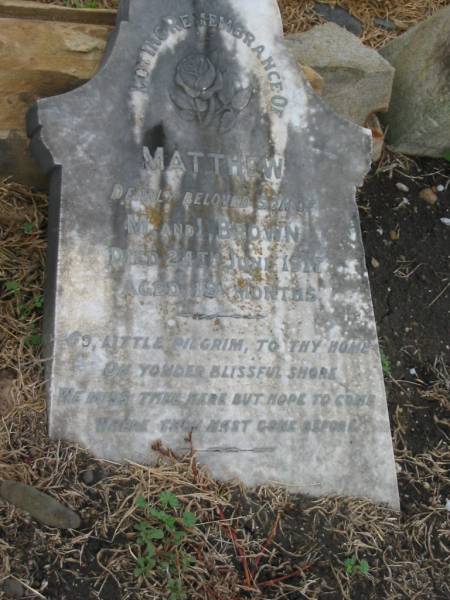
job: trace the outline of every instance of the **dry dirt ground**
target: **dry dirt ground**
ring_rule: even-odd
[[[213,480],[196,462],[194,454],[179,458],[160,448],[160,464],[152,468],[135,465],[123,466],[97,461],[79,448],[47,439],[43,367],[40,351],[42,303],[46,241],[47,197],[9,181],[0,181],[0,477],[26,482],[62,501],[82,516],[80,530],[60,531],[40,525],[23,512],[0,500],[0,591],[0,598],[12,598],[5,590],[20,582],[18,597],[54,600],[145,600],[166,598],[196,600],[284,599],[357,600],[438,600],[450,598],[450,343],[448,330],[450,299],[450,229],[441,219],[450,219],[450,163],[434,160],[411,160],[386,152],[359,192],[358,201],[383,357],[402,505],[401,516],[361,499],[288,496],[282,489],[262,488],[252,492]],[[179,570],[182,589],[168,591],[168,569],[160,561],[145,578],[134,573],[142,549],[135,526],[146,521],[155,522],[135,500],[142,495],[154,506],[163,491],[175,494],[180,505],[166,511],[181,516],[185,509],[197,515],[197,524],[186,529],[187,536],[177,548],[168,540],[156,541],[160,557],[163,551]],[[407,26],[448,2],[378,2],[342,2],[368,23],[376,9],[381,17],[387,12]],[[310,2],[281,2],[288,30],[305,28]],[[432,206],[419,197],[421,190],[432,187],[438,199]],[[367,43],[378,44],[384,34],[366,26]],[[182,566],[182,558],[189,553],[196,561]],[[397,189],[401,182],[409,191]]]

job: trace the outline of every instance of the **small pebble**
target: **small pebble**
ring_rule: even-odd
[[[406,198],[403,198],[402,200],[394,210],[397,210],[406,206],[408,206],[410,205],[410,201]]]
[[[90,468],[88,468],[82,475],[82,479],[85,484],[87,485],[91,485],[94,483],[95,479],[95,473],[94,469]]]
[[[404,184],[400,182],[397,182],[396,185],[397,189],[403,192],[409,192],[409,188]]]
[[[439,185],[436,187],[437,191],[441,193],[441,192],[445,191],[445,187],[444,186],[440,184],[441,185]]]
[[[5,593],[7,598],[15,599],[19,599],[23,597],[25,593],[25,588],[20,582],[13,578],[8,578],[3,584],[3,590]]]
[[[374,22],[377,26],[389,31],[395,31],[396,29],[396,25],[391,21],[387,18],[384,19],[379,17],[374,17]]]
[[[124,192],[123,188],[120,184],[116,184],[113,189],[111,196],[111,200],[120,200],[123,196]]]
[[[81,477],[84,483],[89,486],[97,483],[105,477],[105,473],[102,468],[92,466],[85,469],[87,470],[82,473]]]
[[[434,205],[437,202],[438,198],[437,194],[430,188],[425,188],[419,193],[419,197],[423,200],[430,205]]]
[[[450,226],[450,219],[448,218],[441,218],[440,220],[444,225],[449,226]]]
[[[450,499],[447,499],[446,504],[446,509],[449,513],[450,511]]]
[[[371,263],[372,267],[376,269],[380,267],[380,263],[376,258],[372,258],[371,261]]]
[[[326,20],[333,22],[353,33],[358,36],[362,34],[364,29],[363,23],[354,17],[346,10],[342,7],[338,6],[331,6],[327,4],[323,4],[320,2],[314,2],[314,9],[316,13]]]

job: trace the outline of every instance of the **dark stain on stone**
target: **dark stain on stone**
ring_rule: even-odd
[[[159,123],[144,133],[144,144],[149,150],[152,155],[155,153],[158,147],[165,148],[165,133],[163,124]]]

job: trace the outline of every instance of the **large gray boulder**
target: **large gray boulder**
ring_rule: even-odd
[[[394,69],[377,51],[363,45],[358,37],[332,22],[315,27],[307,32],[287,36],[287,41],[296,60],[311,67],[323,77],[325,83],[323,97],[339,115],[360,125],[364,126],[371,113],[388,110],[394,77]]]
[[[391,104],[388,113],[381,118],[388,127],[388,141],[396,150],[405,154],[421,156],[442,157],[450,148],[450,5],[386,45],[381,51],[382,55],[396,68],[396,73]]]

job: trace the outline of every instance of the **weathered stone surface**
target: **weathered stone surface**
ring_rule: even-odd
[[[79,529],[81,522],[79,516],[73,511],[69,509],[53,498],[37,490],[32,487],[16,481],[0,481],[0,497],[16,507],[28,513],[35,519],[46,526],[64,529]]]
[[[158,439],[181,453],[190,434],[200,459],[220,478],[240,477],[247,485],[276,482],[313,494],[340,493],[362,495],[398,508],[398,494],[383,379],[354,193],[370,165],[370,132],[340,118],[312,92],[283,43],[281,18],[275,0],[260,0],[258,8],[238,0],[172,0],[134,0],[122,14],[115,44],[103,68],[89,84],[59,98],[41,100],[28,119],[33,148],[52,177],[50,257],[46,323],[51,436],[79,442],[99,456],[117,460],[153,461],[152,444]]]
[[[362,34],[364,28],[362,23],[354,17],[345,9],[339,6],[332,6],[328,4],[324,4],[319,2],[315,2],[314,9],[316,13],[326,20],[332,22],[358,36]]]
[[[287,36],[287,44],[296,60],[311,67],[323,77],[325,83],[323,97],[338,114],[360,125],[365,125],[368,117],[371,113],[387,110],[390,100],[395,69],[374,50],[363,45],[357,37],[335,24],[330,23],[313,28],[306,32]]]
[[[450,148],[450,6],[443,9],[426,21],[421,23],[404,34],[390,42],[380,52],[396,69],[392,99],[388,113],[382,116],[382,120],[388,127],[387,141],[396,150],[405,154],[421,156],[442,157]]]
[[[84,25],[69,23],[52,23],[45,21],[29,21],[21,19],[0,18],[0,175],[11,175],[21,182],[42,186],[43,178],[29,154],[25,128],[25,117],[27,109],[39,98],[51,96],[72,90],[89,80],[95,73],[100,63],[111,28],[104,26]]]

